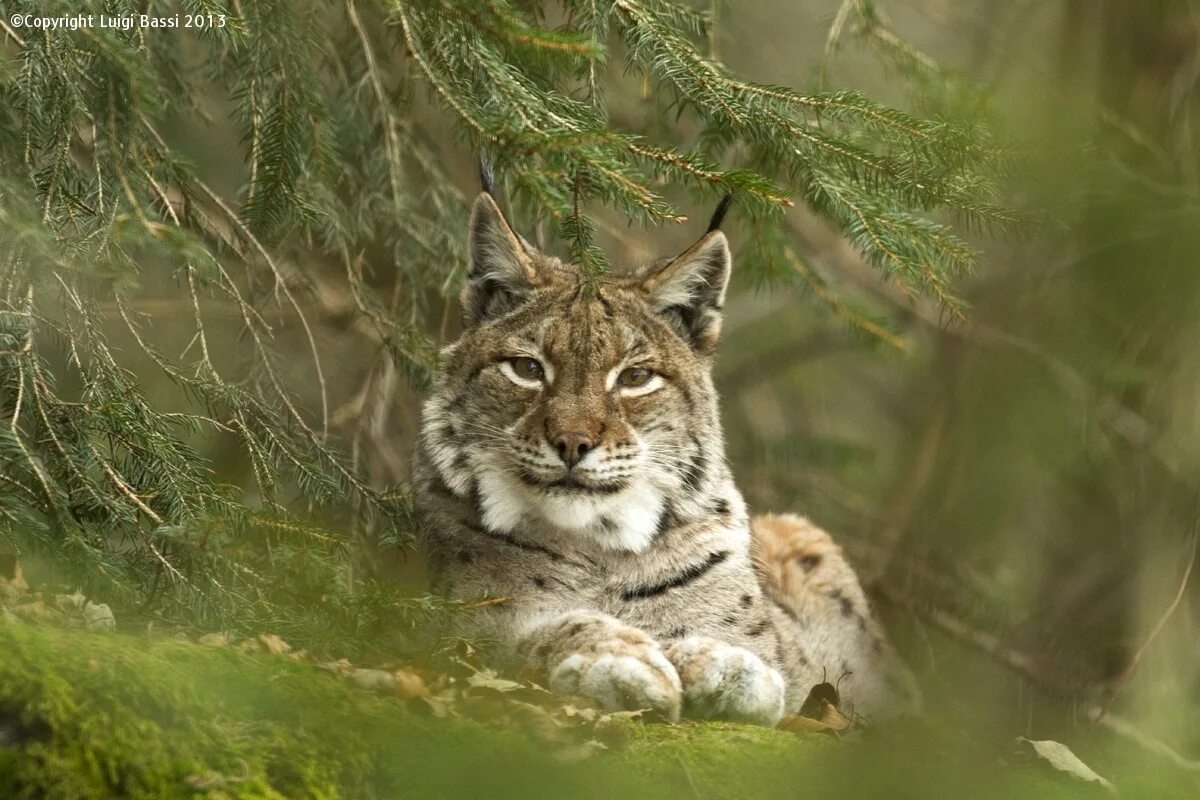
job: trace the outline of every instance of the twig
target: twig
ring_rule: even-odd
[[[790,265],[805,281],[816,296],[829,307],[834,314],[848,320],[850,324],[857,327],[901,353],[908,353],[909,348],[906,342],[880,325],[849,308],[827,289],[809,267],[790,247],[783,251]]]
[[[279,388],[282,400],[302,427],[314,437],[323,440],[328,438],[328,392],[318,348],[308,319],[292,292],[285,277],[267,249],[223,198],[199,178],[193,178],[192,183],[198,188],[216,205],[229,221],[261,256],[293,309],[305,333],[311,354],[319,387],[322,410],[322,435],[318,438],[291,403],[290,398]],[[164,150],[168,150],[165,140],[153,125],[143,116],[140,121]],[[274,372],[268,367],[269,373]]]
[[[1193,526],[1189,555],[1174,598],[1159,618],[1146,639],[1135,653],[1122,673],[1113,681],[1106,700],[1095,721],[1097,723],[1103,722],[1119,693],[1132,677],[1145,653],[1161,632],[1182,601],[1192,572],[1197,553],[1197,545],[1200,538],[1200,517],[1198,517]]]
[[[27,45],[24,40],[8,25],[6,19],[0,19],[0,29],[19,46],[23,48]]]
[[[347,16],[361,43],[365,58],[369,77],[381,112],[389,176],[394,202],[399,213],[401,193],[399,173],[400,154],[395,134],[395,118],[391,112],[379,73],[376,59],[367,34],[362,24],[353,0],[346,0]]]
[[[1121,738],[1129,740],[1150,753],[1164,758],[1177,768],[1195,775],[1200,775],[1200,761],[1186,758],[1167,744],[1140,731],[1129,721],[1117,715],[1110,714],[1105,716],[1102,710],[1095,720],[1096,724],[1108,730]]]
[[[692,795],[697,800],[701,800],[701,795],[697,787],[685,761],[680,755],[675,757],[686,779]]]
[[[458,606],[458,610],[471,610],[505,604],[511,601],[511,597],[495,597],[464,604]]]
[[[890,604],[903,608],[939,630],[977,649],[999,664],[1018,674],[1028,682],[1058,695],[1070,694],[1070,689],[1047,679],[1038,669],[1034,656],[1008,647],[994,635],[971,628],[968,624],[940,608],[923,607],[909,599],[896,594],[881,584],[875,587],[878,595]]]
[[[884,574],[901,545],[908,528],[933,477],[945,436],[949,411],[945,404],[938,404],[931,412],[916,449],[912,467],[902,479],[902,486],[885,514],[884,524],[877,537],[881,555],[873,560],[863,577],[868,582],[878,581]]]

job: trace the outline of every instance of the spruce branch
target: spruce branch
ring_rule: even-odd
[[[805,244],[779,221],[796,204],[836,228],[878,272],[912,297],[932,298],[953,317],[967,313],[955,287],[978,259],[960,231],[1002,234],[1027,226],[1028,216],[1003,204],[1003,184],[1014,158],[981,116],[943,113],[949,97],[970,97],[959,80],[895,36],[874,4],[849,0],[838,9],[827,50],[856,35],[917,89],[912,108],[894,108],[843,88],[814,91],[753,81],[715,58],[713,17],[674,0],[562,0],[565,23],[552,27],[532,4],[505,0],[345,0],[338,4],[183,0],[187,11],[227,15],[227,28],[153,36],[111,30],[19,31],[0,25],[0,356],[0,533],[61,557],[82,585],[102,585],[145,615],[172,613],[196,621],[305,627],[283,575],[303,563],[342,613],[371,625],[380,618],[371,582],[344,579],[370,570],[362,551],[409,542],[415,530],[400,439],[411,443],[415,398],[437,369],[437,337],[447,335],[466,256],[462,235],[468,204],[449,165],[455,150],[494,152],[497,178],[522,213],[557,228],[566,252],[596,282],[608,266],[595,240],[614,225],[588,215],[606,205],[634,224],[682,222],[681,189],[708,203],[730,194],[738,196],[738,221],[754,234],[742,273],[753,284],[795,286],[865,337],[899,350],[905,342],[843,295],[801,256]],[[113,11],[101,2],[11,0],[13,12],[44,14]],[[208,135],[230,143],[221,167],[190,143]],[[209,460],[219,439],[236,444],[236,476]],[[621,68],[644,80],[645,97],[630,97],[608,74]],[[166,403],[138,387],[159,379],[175,387],[179,402]]]

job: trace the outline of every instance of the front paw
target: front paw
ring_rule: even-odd
[[[652,639],[635,629],[627,628],[610,637],[590,643],[571,653],[551,668],[549,676],[550,687],[555,693],[584,695],[598,701],[603,708],[610,711],[648,709],[673,722],[679,719],[682,704],[680,679],[675,669]]]
[[[685,712],[689,717],[704,719],[720,719],[769,726],[777,724],[783,713],[785,689],[784,680],[778,671],[768,666],[756,655],[747,650],[704,637],[689,637],[670,646],[666,651],[667,658],[675,665],[682,683]]]

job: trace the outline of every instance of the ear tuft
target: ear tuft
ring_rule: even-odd
[[[717,230],[721,227],[733,201],[733,194],[728,194],[723,197],[714,211],[707,228],[705,232],[712,232]]]
[[[708,233],[689,249],[646,278],[642,285],[650,304],[670,321],[698,352],[710,354],[714,351],[721,327],[721,312],[731,272],[731,256],[726,237],[718,229]]]
[[[493,166],[490,158],[486,152],[480,152],[478,162],[480,182],[482,192],[492,196],[494,198],[496,196],[495,185],[495,180]]]
[[[469,229],[470,267],[461,297],[467,325],[475,325],[508,311],[520,304],[533,288],[536,276],[531,256],[522,240],[514,233],[491,195],[486,191],[478,196],[473,206]]]

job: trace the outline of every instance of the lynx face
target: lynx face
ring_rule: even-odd
[[[624,276],[610,277],[592,291],[575,268],[538,252],[511,231],[490,196],[477,199],[471,223],[472,265],[463,299],[468,329],[446,350],[439,384],[424,410],[425,446],[446,485],[460,497],[474,497],[486,528],[509,533],[528,526],[547,526],[614,549],[641,550],[675,514],[683,513],[721,464],[723,451],[710,370],[730,264],[724,235],[713,231],[679,257]]]

